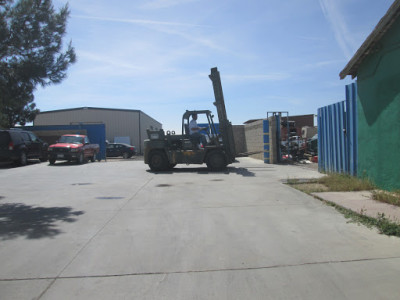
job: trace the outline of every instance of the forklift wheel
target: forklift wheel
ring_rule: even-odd
[[[207,159],[207,166],[210,170],[215,171],[219,171],[225,169],[227,164],[226,163],[225,157],[223,153],[218,151],[213,151],[215,152],[210,153]]]
[[[152,171],[163,171],[167,170],[169,165],[166,155],[161,151],[155,151],[150,155],[149,162],[149,166]]]

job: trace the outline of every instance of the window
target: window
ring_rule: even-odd
[[[38,140],[38,138],[36,137],[37,136],[32,133],[28,133],[30,137],[33,142],[37,142]]]
[[[31,140],[28,134],[29,133],[23,132],[21,132],[21,135],[24,141],[26,142],[30,142]]]

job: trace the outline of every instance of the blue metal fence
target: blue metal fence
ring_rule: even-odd
[[[346,173],[354,176],[357,175],[357,88],[355,83],[346,86],[346,100],[327,106],[318,109],[318,154],[319,172],[325,172]]]
[[[282,161],[281,144],[281,117],[280,115],[276,115],[275,117],[276,123],[276,136],[277,146],[276,148],[277,162],[281,162]]]
[[[264,163],[270,163],[270,146],[269,127],[269,121],[267,120],[263,120],[263,133],[264,151]]]
[[[201,127],[206,128],[206,131],[211,134],[218,134],[220,133],[219,128],[219,123],[214,123],[215,131],[214,133],[214,129],[210,127],[208,123],[198,123],[198,126]]]

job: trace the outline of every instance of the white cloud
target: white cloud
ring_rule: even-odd
[[[298,36],[297,38],[302,40],[311,41],[315,41],[319,42],[324,41],[322,42],[326,41],[326,38],[316,37],[311,36],[307,36],[301,35],[303,36]]]
[[[339,64],[343,64],[347,62],[343,59],[344,60],[332,60],[320,61],[316,61],[311,64],[306,64],[308,65],[303,66],[303,68],[308,68],[312,69],[317,68],[323,68],[329,66],[335,66]]]
[[[160,32],[172,35],[178,36],[197,45],[199,45],[213,50],[226,51],[225,47],[221,47],[219,43],[214,42],[212,38],[207,38],[198,33],[190,32],[185,32],[177,30],[168,29],[164,27],[159,27],[155,29]]]
[[[267,74],[259,74],[239,75],[224,75],[224,79],[228,81],[238,82],[239,81],[280,81],[285,80],[291,77],[290,74],[284,73],[269,73]]]
[[[126,23],[144,25],[159,25],[168,26],[199,27],[205,27],[201,25],[182,23],[172,22],[158,21],[154,20],[138,19],[131,19],[117,18],[101,17],[91,16],[77,15],[73,15],[74,18],[86,19],[91,20],[104,21],[122,23]]]
[[[133,24],[144,26],[150,29],[164,34],[177,36],[196,45],[197,46],[201,46],[209,49],[221,51],[227,51],[226,49],[220,46],[220,44],[215,42],[212,38],[206,37],[199,31],[193,31],[192,28],[210,28],[210,26],[204,25],[193,24],[174,22],[159,21],[155,20],[143,19],[129,19],[117,18],[101,17],[91,16],[75,15],[72,17],[83,19],[99,21],[110,22]]]
[[[355,42],[347,27],[347,25],[344,19],[343,15],[338,7],[337,2],[329,0],[319,0],[320,6],[326,19],[331,26],[333,30],[336,40],[339,46],[347,59],[350,59],[353,54],[355,47]]]
[[[143,69],[140,67],[138,67],[130,63],[123,59],[115,57],[108,55],[102,55],[102,54],[83,51],[79,51],[79,57],[86,59],[84,60],[89,60],[102,65],[108,65],[115,68],[129,69],[137,71],[141,71]]]
[[[142,8],[147,9],[157,9],[166,8],[178,5],[180,5],[192,2],[199,1],[197,0],[156,0],[154,1],[149,1],[145,4],[142,7]]]

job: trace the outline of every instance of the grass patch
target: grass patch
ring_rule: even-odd
[[[306,180],[292,179],[288,179],[286,183],[291,186],[304,192],[309,194],[319,192],[351,191],[355,191],[374,190],[375,186],[367,179],[362,179],[354,177],[349,175],[341,174],[329,174],[329,175],[316,179]]]
[[[364,178],[361,179],[359,178],[344,174],[330,174],[317,180],[318,182],[328,187],[329,191],[354,191],[373,190],[375,187],[368,179]]]
[[[375,190],[377,188],[367,179],[361,179],[349,175],[337,174],[328,174],[327,176],[317,179],[308,180],[288,179],[286,183],[296,189],[308,194],[320,192],[349,191],[357,191],[372,190],[373,198],[378,201],[400,206],[400,191],[390,193],[390,192]],[[374,227],[378,229],[379,233],[387,235],[400,237],[400,224],[395,223],[386,218],[384,214],[378,214],[376,218],[370,217],[363,214],[363,212],[358,213],[330,202],[328,202],[316,197],[328,205],[332,206],[353,223],[362,224],[370,228]]]
[[[372,193],[372,195],[373,199],[378,201],[383,202],[397,206],[400,206],[400,191],[390,192],[378,190],[374,190]]]
[[[377,228],[380,234],[384,234],[389,236],[393,236],[400,237],[400,225],[391,221],[385,217],[384,213],[380,214],[379,212],[377,218],[373,218],[365,215],[361,213],[361,214],[354,212],[350,210],[337,205],[333,203],[328,202],[328,204],[335,207],[335,209],[342,213],[346,219],[350,219],[350,222],[364,225],[369,228],[373,228],[373,227]]]

